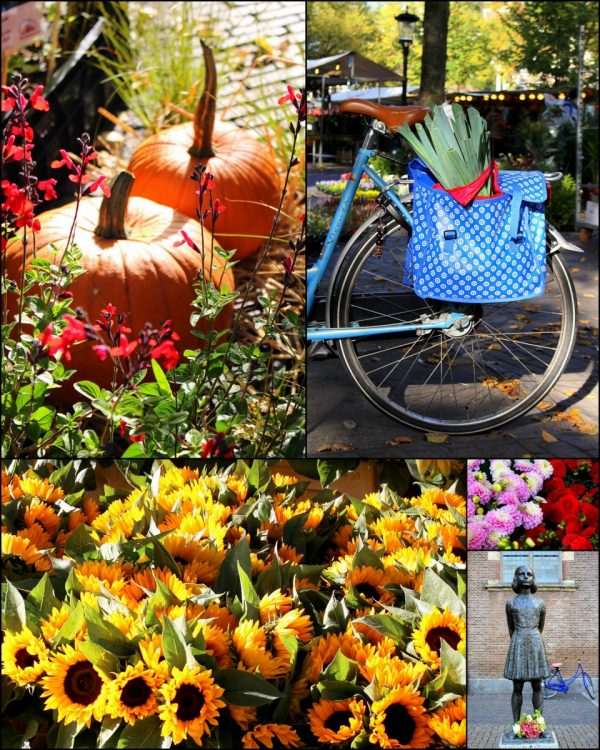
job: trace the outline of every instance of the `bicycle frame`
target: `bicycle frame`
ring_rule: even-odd
[[[561,674],[560,669],[556,669],[548,680],[545,681],[546,688],[549,689],[556,690],[563,693],[567,693],[570,687],[579,676],[583,677],[584,671],[580,662],[579,663],[576,672],[570,677],[566,679]]]
[[[358,189],[362,175],[366,173],[380,191],[386,191],[390,201],[402,216],[408,225],[412,227],[412,216],[398,196],[378,173],[368,165],[369,160],[377,154],[377,149],[373,148],[378,132],[385,128],[376,120],[370,127],[363,144],[358,153],[352,169],[351,177],[346,184],[319,257],[307,272],[307,314],[310,314],[315,299],[317,287],[322,280],[332,257],[342,229]],[[356,325],[350,328],[333,328],[322,325],[307,328],[307,341],[321,341],[384,334],[450,328],[465,316],[458,312],[449,312],[433,321],[422,321],[418,324],[391,324],[383,326],[364,326]]]

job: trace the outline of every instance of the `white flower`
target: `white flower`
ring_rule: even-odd
[[[532,715],[528,714],[526,717],[527,721],[530,722],[532,721]]]
[[[518,736],[520,733],[520,725],[518,722],[513,725],[513,731],[516,736]]]

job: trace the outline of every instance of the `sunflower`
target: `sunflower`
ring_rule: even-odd
[[[2,650],[3,673],[20,686],[25,686],[30,683],[36,682],[45,670],[45,661],[48,654],[48,650],[43,640],[35,636],[27,627],[23,627],[18,633],[5,632]]]
[[[225,691],[214,682],[211,671],[198,667],[190,668],[186,666],[181,670],[173,666],[171,679],[159,689],[164,701],[160,708],[159,714],[163,724],[161,731],[162,736],[171,737],[176,744],[190,736],[198,745],[202,745],[201,738],[206,733],[210,733],[212,726],[218,724],[219,710],[227,705],[220,699]]]
[[[290,562],[296,564],[300,564],[304,557],[304,553],[299,553],[294,547],[286,544],[282,544],[278,546],[278,557],[281,562]]]
[[[60,521],[54,508],[43,501],[36,498],[33,498],[24,512],[24,521],[27,526],[31,526],[36,522],[41,525],[44,530],[53,538],[56,534],[60,525]]]
[[[322,699],[315,703],[308,713],[311,731],[320,742],[333,743],[341,743],[354,737],[362,730],[365,711],[364,702],[351,698],[343,700],[334,701]]]
[[[40,553],[40,557],[35,560],[34,565],[37,571],[47,571],[52,569],[52,565],[45,553],[51,546],[50,538],[48,534],[39,523],[35,523],[31,526],[17,531],[16,536],[27,541],[31,545]]]
[[[76,722],[90,727],[92,717],[99,721],[103,718],[105,710],[106,684],[101,675],[83,653],[67,644],[62,650],[54,653],[47,663],[47,676],[42,678],[43,691],[42,696],[46,698],[45,709],[58,709],[58,719],[66,724]]]
[[[64,493],[62,489],[57,487],[45,480],[35,477],[25,478],[20,479],[20,488],[23,494],[38,498],[46,501],[52,503],[64,498]]]
[[[165,660],[162,645],[162,636],[157,633],[153,633],[138,641],[138,646],[143,662],[151,671],[156,676],[163,681],[169,679],[169,666],[167,661]]]
[[[373,702],[370,723],[371,731],[370,742],[381,748],[428,748],[433,734],[423,705],[424,699],[420,694],[408,686],[393,688],[384,698]]]
[[[271,628],[263,627],[257,622],[247,620],[239,624],[235,629],[232,635],[233,644],[241,662],[248,671],[257,671],[266,679],[272,679],[288,675],[290,670],[290,655],[286,650],[284,654],[279,653],[276,649],[274,636]]]
[[[3,533],[1,543],[2,557],[8,557],[13,556],[19,558],[28,565],[34,565],[41,560],[43,556],[32,542],[28,538],[8,533]]]
[[[60,608],[54,607],[50,613],[45,618],[40,621],[40,626],[44,639],[49,642],[53,639],[72,613],[72,609],[68,605],[63,603]]]
[[[251,707],[228,705],[228,709],[230,714],[233,719],[238,725],[242,731],[246,732],[251,724],[257,720],[257,707]]]
[[[221,669],[234,667],[233,662],[230,652],[230,643],[231,641],[229,633],[214,625],[205,621],[200,621],[192,633],[195,638],[201,633],[205,642],[205,651],[216,659],[217,666]]]
[[[279,616],[288,612],[292,609],[293,604],[293,600],[291,596],[284,594],[281,590],[277,589],[272,592],[263,596],[259,603],[260,614],[261,622],[265,622],[270,619]]]
[[[107,693],[107,710],[113,718],[123,718],[126,722],[133,724],[139,719],[156,714],[158,707],[155,691],[163,682],[162,678],[158,677],[140,661],[135,666],[131,664],[110,683]]]
[[[466,706],[464,698],[459,698],[446,704],[439,710],[435,713],[430,722],[431,726],[441,739],[446,743],[452,746],[459,747],[464,747],[466,744]]]
[[[368,682],[375,680],[383,688],[395,688],[419,683],[428,672],[427,666],[421,662],[405,662],[401,658],[388,654],[372,654],[363,664],[359,663],[359,669]]]
[[[96,562],[84,562],[77,565],[73,569],[76,577],[79,582],[86,591],[97,593],[101,591],[101,584],[105,586],[111,593],[116,594],[121,593],[126,583],[126,579],[131,572],[131,567],[128,563],[123,564],[119,563],[108,563],[105,561],[98,561]]]
[[[347,591],[352,584],[363,599],[370,604],[377,602],[381,602],[385,604],[393,604],[394,600],[394,595],[389,591],[381,587],[384,585],[391,582],[383,570],[368,566],[358,567],[350,570],[346,577],[344,585]]]
[[[296,731],[290,725],[284,724],[261,724],[245,734],[242,739],[242,744],[244,748],[256,749],[260,750],[261,745],[266,746],[268,748],[273,748],[273,739],[278,740],[282,747],[287,748],[301,747],[302,743]]]
[[[454,614],[446,607],[442,612],[435,606],[431,613],[423,616],[418,629],[413,630],[414,646],[418,654],[434,669],[438,669],[440,665],[441,642],[442,638],[453,649],[463,653],[466,646],[466,625],[464,619]]]

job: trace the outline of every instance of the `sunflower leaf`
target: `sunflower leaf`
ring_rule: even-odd
[[[355,469],[358,464],[358,459],[348,459],[344,460],[317,460],[317,468],[321,485],[325,488],[345,474]]]
[[[65,545],[64,554],[79,564],[84,561],[84,554],[97,549],[97,544],[84,525],[81,525],[70,535]]]
[[[60,722],[55,747],[69,749],[74,748],[75,738],[83,728],[85,724],[81,724],[74,722],[65,725]]]
[[[363,695],[362,689],[356,685],[350,682],[338,680],[322,680],[317,683],[317,687],[321,698],[333,701],[346,699],[358,695]]]
[[[402,649],[409,638],[409,628],[392,615],[382,614],[375,614],[377,615],[363,617],[353,621],[363,623],[380,633],[392,639]]]
[[[337,651],[335,657],[321,674],[322,678],[329,680],[333,680],[345,682],[354,680],[358,672],[356,661],[350,659],[344,655],[341,651]]]
[[[182,577],[181,572],[176,562],[172,556],[158,539],[154,538],[153,537],[152,542],[154,549],[154,562],[157,567],[164,567],[169,568],[180,580]]]
[[[361,540],[352,560],[351,566],[353,570],[362,567],[369,567],[381,570],[384,569],[383,563],[380,557],[366,545]]]
[[[170,666],[182,669],[186,666],[197,666],[197,663],[191,651],[191,649],[186,643],[185,638],[180,628],[168,617],[164,614],[163,619],[162,641],[165,658]]]
[[[116,747],[116,741],[115,734],[121,726],[122,721],[120,717],[115,719],[114,719],[109,716],[105,716],[102,721],[101,727],[98,736],[98,748]]]
[[[325,609],[323,617],[323,630],[326,632],[344,632],[350,615],[349,610],[344,599],[337,599],[334,591]]]
[[[120,736],[117,744],[117,748],[122,749],[133,748],[137,749],[150,748],[163,748],[171,746],[165,742],[170,739],[161,737],[161,728],[162,724],[160,720],[157,716],[151,716],[139,719],[132,725],[127,725]]]
[[[72,641],[81,628],[84,622],[83,604],[78,603],[60,629],[52,639],[52,643],[54,647],[57,647],[68,641]]]
[[[460,599],[451,586],[445,582],[431,569],[425,570],[421,594],[421,601],[436,606],[441,609],[448,607],[451,612],[458,616],[465,616],[465,604]]]
[[[251,579],[238,561],[237,566],[241,588],[242,600],[244,611],[245,619],[250,620],[255,620],[260,621],[260,601],[257,593],[252,583]]]
[[[39,627],[39,620],[44,618],[49,615],[54,607],[60,608],[60,603],[55,596],[48,574],[46,572],[40,581],[31,591],[27,597],[25,604],[27,622],[31,630]]]
[[[79,647],[82,652],[94,666],[105,675],[108,679],[113,679],[113,674],[120,672],[120,666],[119,659],[116,655],[111,653],[99,645],[88,640],[80,642]]]
[[[269,567],[262,571],[258,577],[256,584],[256,588],[258,593],[263,596],[280,589],[282,585],[282,580],[281,567],[277,555],[274,554],[273,559]]]
[[[239,563],[247,574],[251,575],[250,549],[245,536],[233,547],[228,551],[221,565],[217,582],[214,590],[218,593],[226,593],[233,599],[237,595],[241,600],[241,586],[238,574],[237,564]]]
[[[26,612],[25,603],[21,594],[15,586],[7,580],[6,583],[2,583],[2,628],[11,631],[19,631],[26,623]]]
[[[441,659],[441,671],[447,670],[447,674],[444,686],[444,691],[457,693],[460,695],[464,695],[466,684],[466,660],[464,655],[455,650],[442,638],[440,641],[441,647],[440,651]]]
[[[263,678],[256,674],[234,669],[223,669],[214,673],[214,679],[225,691],[223,698],[228,704],[253,707],[265,705],[275,700],[282,698],[282,693],[270,683]]]
[[[125,657],[131,655],[134,651],[134,647],[126,636],[113,624],[104,620],[99,612],[88,606],[84,605],[83,610],[90,640],[113,654],[117,656]]]

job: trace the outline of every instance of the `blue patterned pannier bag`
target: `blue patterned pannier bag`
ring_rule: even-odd
[[[488,198],[476,198],[465,208],[443,189],[432,187],[437,181],[421,160],[415,159],[409,165],[409,177],[414,180],[413,227],[407,253],[404,283],[411,285],[419,297],[450,301],[476,303],[511,301],[536,297],[544,293],[546,250],[544,204],[547,194],[545,178],[541,172],[499,171],[500,195]]]

